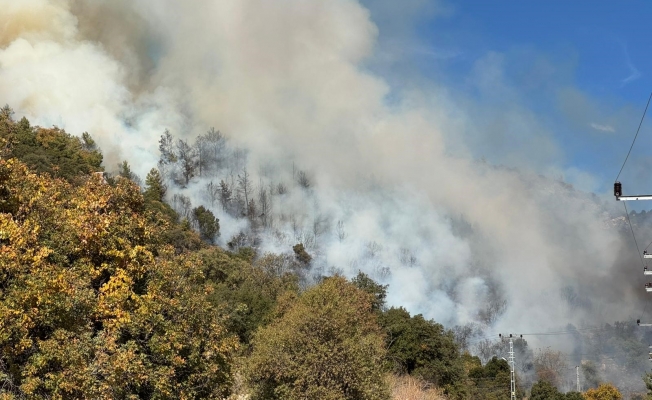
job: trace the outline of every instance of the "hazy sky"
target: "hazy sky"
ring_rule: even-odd
[[[368,66],[385,74],[395,90],[404,89],[406,85],[438,84],[476,119],[475,127],[494,127],[503,131],[499,137],[474,134],[474,126],[467,127],[465,140],[475,155],[498,163],[543,168],[555,163],[566,180],[588,190],[608,191],[629,147],[652,87],[650,74],[652,37],[647,29],[652,15],[652,4],[644,1],[615,2],[611,1],[430,1],[413,0],[408,2],[365,1],[380,29],[379,45],[381,50]],[[652,123],[647,119],[622,179],[627,189],[652,190],[652,180],[647,175],[652,149]],[[509,117],[517,103],[523,114],[533,114],[531,122],[552,143],[529,142],[523,131],[524,120]],[[514,146],[522,148],[524,158],[520,159],[511,153]]]

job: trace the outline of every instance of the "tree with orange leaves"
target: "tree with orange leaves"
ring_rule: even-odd
[[[224,319],[209,299],[213,287],[205,279],[200,256],[192,253],[176,255],[173,248],[165,244],[163,236],[167,222],[147,213],[143,197],[138,187],[127,179],[116,179],[115,185],[108,185],[93,177],[76,187],[64,180],[33,174],[22,162],[0,159],[0,397],[31,398],[205,398],[226,396],[230,389],[231,359],[238,345],[237,339],[226,332]]]
[[[596,388],[587,390],[584,394],[584,398],[587,400],[622,400],[622,395],[617,388],[613,385],[609,383],[605,383]]]

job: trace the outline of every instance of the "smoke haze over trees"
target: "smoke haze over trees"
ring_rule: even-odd
[[[271,2],[267,1],[79,0],[0,0],[0,101],[14,107],[13,123],[3,114],[2,159],[19,158],[31,171],[79,185],[74,179],[107,168],[107,181],[136,197],[137,188],[127,189],[121,178],[141,182],[147,207],[171,227],[162,231],[160,240],[169,246],[169,263],[178,263],[187,251],[205,251],[206,242],[218,244],[242,263],[257,263],[265,274],[248,277],[240,269],[206,261],[205,273],[218,283],[212,299],[239,298],[226,309],[229,319],[218,324],[247,344],[275,307],[276,298],[286,291],[303,291],[336,273],[352,280],[361,272],[385,289],[382,300],[390,315],[403,306],[406,325],[422,324],[432,330],[454,328],[463,350],[471,350],[486,365],[504,344],[495,342],[498,332],[550,332],[578,330],[562,336],[532,336],[518,350],[524,388],[541,378],[568,390],[568,372],[556,372],[580,364],[590,385],[626,375],[637,381],[647,367],[643,347],[650,339],[631,325],[644,309],[643,278],[622,212],[610,198],[571,186],[563,179],[565,168],[555,144],[533,111],[505,105],[504,118],[517,121],[524,138],[486,161],[474,155],[477,145],[501,141],[495,126],[475,126],[472,100],[452,95],[437,84],[415,88],[399,86],[372,67],[380,48],[378,23],[364,4],[352,0]],[[501,78],[499,54],[485,57],[470,80],[480,95],[495,91],[516,104]],[[632,213],[634,227],[642,236],[652,237],[645,212]],[[550,346],[564,355],[554,364],[545,349]],[[267,285],[263,299],[251,292],[262,282]],[[422,375],[423,380],[448,383],[444,378]],[[157,276],[152,283],[165,286],[165,276]],[[458,364],[451,375],[462,374]]]

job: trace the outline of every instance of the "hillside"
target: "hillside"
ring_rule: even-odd
[[[140,188],[125,162],[115,176],[100,174],[102,156],[87,133],[80,140],[59,129],[32,128],[27,120],[14,121],[7,107],[0,116],[0,138],[4,148],[0,165],[0,390],[0,398],[219,398],[247,394],[253,399],[406,399],[410,398],[509,399],[509,366],[503,359],[471,357],[459,336],[436,322],[386,304],[387,287],[360,273],[350,280],[338,275],[306,276],[312,256],[306,243],[296,242],[290,253],[263,253],[249,238],[223,248],[213,245],[224,222],[218,221],[210,210],[200,206],[181,214],[165,203],[167,186],[164,174],[154,168]],[[259,210],[244,215],[264,226]],[[532,384],[519,381],[519,397],[525,394]],[[544,380],[546,368],[538,366],[537,375]],[[237,208],[239,201],[223,205]],[[619,326],[617,332],[631,332]]]

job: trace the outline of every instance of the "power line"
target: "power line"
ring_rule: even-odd
[[[626,219],[628,223],[634,240],[641,264],[642,267],[646,267],[645,266],[637,241],[637,240],[634,233],[633,227],[630,220],[625,201],[623,203],[625,210]]]
[[[595,332],[604,331],[608,329],[604,327],[590,327],[586,328],[577,328],[573,330],[552,331],[546,332],[534,332],[518,334],[521,336],[554,336],[561,335],[574,334],[593,331]],[[485,340],[490,340],[494,338],[497,334],[490,334],[478,337],[475,337],[470,340],[466,341],[467,344],[476,344]]]
[[[637,253],[638,253],[641,264],[642,267],[645,268],[645,263],[642,257],[635,235],[633,228],[626,205],[626,202],[623,202],[626,218],[632,234],[632,236],[636,245]],[[642,319],[646,312],[649,304],[649,301],[644,303],[646,304],[645,305],[643,310],[641,314],[641,318],[639,319]],[[647,246],[646,249],[644,250],[647,250]],[[649,244],[648,247],[650,246]]]
[[[652,240],[646,247],[644,250],[644,253],[650,246],[651,244],[652,246]]]
[[[631,145],[626,157],[623,163],[615,181],[617,182],[619,177],[622,172],[625,165],[631,153],[633,147],[638,136],[643,122],[650,103],[650,100],[652,100],[652,91],[648,100],[642,117],[637,130],[634,138]]]
[[[590,331],[602,331],[607,330],[607,328],[599,327],[593,327],[589,328],[578,328],[573,330],[546,332],[530,333],[526,333],[520,334],[523,336],[550,336],[561,335],[572,334]]]

